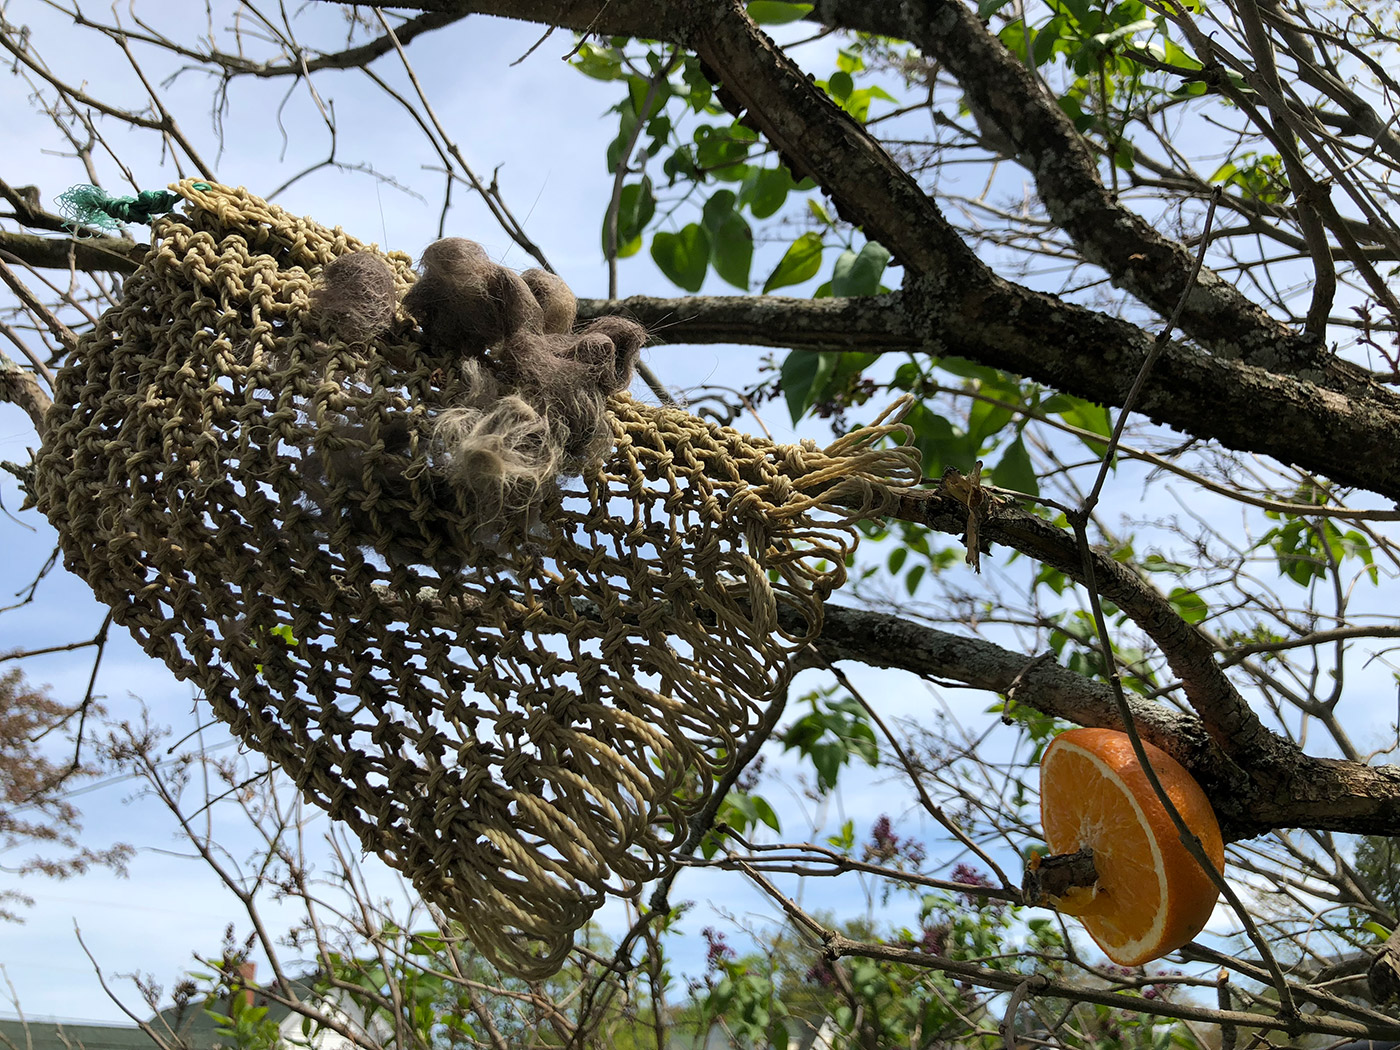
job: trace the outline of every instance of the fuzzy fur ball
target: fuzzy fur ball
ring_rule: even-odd
[[[421,275],[402,301],[406,309],[414,316],[423,332],[425,347],[436,355],[456,357],[481,357],[511,334],[523,328],[542,332],[544,321],[542,307],[521,275],[491,261],[479,244],[462,238],[448,238],[432,243],[420,257]]]
[[[535,268],[524,271],[521,275],[543,311],[543,332],[547,334],[563,334],[571,332],[576,321],[577,307],[576,299],[564,280],[557,275],[544,270]]]
[[[385,260],[373,252],[361,251],[340,256],[325,266],[311,293],[311,311],[324,334],[348,344],[362,344],[384,334],[394,322],[397,295],[393,273]]]
[[[607,398],[628,388],[646,333],[639,324],[617,317],[597,319],[576,333],[577,300],[559,276],[537,268],[520,274],[493,262],[479,244],[450,237],[428,246],[419,260],[420,275],[401,303],[422,331],[418,343],[436,367],[461,370],[450,401],[437,410],[429,437],[431,467],[466,496],[478,525],[477,540],[505,536],[507,523],[529,529],[564,477],[578,474],[606,455],[614,439]],[[362,534],[385,527],[383,514],[373,517],[367,508],[412,497],[406,471],[413,459],[406,424],[382,423],[372,430],[348,418],[304,464],[307,497],[315,505],[329,507],[333,490],[344,510],[338,525]],[[394,277],[386,262],[371,252],[357,252],[327,264],[312,293],[312,316],[329,340],[362,344],[385,333],[395,321]],[[386,553],[411,557],[412,543],[390,537]],[[378,534],[369,544],[381,548],[387,540]]]

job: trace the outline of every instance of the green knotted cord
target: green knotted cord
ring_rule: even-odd
[[[141,191],[136,196],[112,196],[97,186],[78,184],[58,197],[57,202],[66,216],[76,225],[93,226],[102,229],[115,230],[122,223],[134,223],[149,224],[153,218],[173,210],[182,198],[178,193],[162,190]],[[210,189],[207,184],[195,183],[195,189]]]

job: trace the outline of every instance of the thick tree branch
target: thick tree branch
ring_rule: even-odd
[[[1182,683],[1183,692],[1222,752],[1245,767],[1297,753],[1264,727],[1216,661],[1217,649],[1209,639],[1184,621],[1162,594],[1118,561],[1101,552],[1091,552],[1098,593],[1112,601],[1155,642]],[[980,536],[987,545],[1006,544],[1084,584],[1084,561],[1074,535],[1018,507],[1009,505],[993,509],[980,525]],[[966,529],[968,507],[956,499],[928,490],[911,491],[902,496],[896,516],[955,536]]]
[[[1276,368],[1317,361],[1316,343],[1292,332],[1215,273],[1205,270],[1188,290],[1193,254],[1117,202],[1098,178],[1096,160],[1057,102],[1042,91],[1029,70],[990,33],[963,0],[935,0],[923,5],[888,0],[822,0],[808,17],[825,25],[892,36],[915,43],[955,76],[976,105],[1007,134],[1036,177],[1038,192],[1053,220],[1118,284],[1165,317],[1185,298],[1181,330],[1221,353]],[[561,6],[518,0],[412,0],[397,5],[426,11],[481,12],[602,33],[627,33],[688,44],[712,67],[729,95],[800,174],[811,174],[866,231],[921,274],[948,268],[971,282],[985,271],[939,215],[936,206],[860,125],[846,116],[728,0],[708,0],[690,5],[586,0]]]
[[[648,326],[661,341],[680,343],[738,342],[749,345],[825,351],[919,352],[966,357],[1107,405],[1120,406],[1152,341],[1146,333],[1129,323],[993,280],[976,293],[955,300],[915,285],[901,293],[875,298],[807,300],[778,297],[629,298],[621,301],[580,300],[581,319],[620,311]],[[1163,351],[1139,400],[1139,410],[1155,421],[1241,451],[1260,452],[1347,485],[1361,487],[1400,501],[1400,462],[1392,453],[1400,444],[1400,396],[1339,366],[1302,377],[1277,374],[1240,362],[1203,354],[1174,342]]]
[[[911,325],[900,294],[874,297],[806,299],[778,296],[695,296],[674,298],[635,296],[620,300],[578,299],[579,321],[620,314],[641,322],[660,345],[725,343],[818,351],[860,350],[875,353],[918,350],[922,341]]]
[[[1298,752],[1270,733],[1272,760],[1249,765],[1246,775],[1217,748],[1197,719],[1161,704],[1133,700],[1133,721],[1143,738],[1157,744],[1192,771],[1211,800],[1227,839],[1232,841],[1287,827],[1387,835],[1400,834],[1400,768],[1310,757]],[[1123,728],[1110,687],[1082,676],[1053,661],[1038,661],[985,640],[959,636],[889,614],[827,605],[818,648],[828,660],[850,660],[877,667],[897,668],[1002,694],[1018,679],[1016,697],[1040,711],[1078,724]]]
[[[973,104],[1006,134],[1035,177],[1038,195],[1055,225],[1067,232],[1089,261],[1103,268],[1117,284],[1165,317],[1185,300],[1179,323],[1182,332],[1221,353],[1275,368],[1316,359],[1316,344],[1301,339],[1233,286],[1209,270],[1202,270],[1193,288],[1188,283],[1195,258],[1186,246],[1165,236],[1118,202],[1099,179],[1096,159],[1056,100],[1041,89],[1031,71],[983,25],[975,10],[961,0],[932,0],[924,4],[906,4],[891,0],[827,0],[812,13],[832,25],[898,36],[915,44],[955,77]]]
[[[33,373],[24,370],[6,355],[0,353],[0,400],[18,405],[28,414],[41,440],[45,432],[44,418],[52,402]]]
[[[1016,698],[1039,711],[1081,725],[1122,728],[1118,706],[1108,685],[1081,676],[1053,660],[1041,661],[986,640],[952,634],[887,613],[829,605],[825,608],[822,632],[816,646],[831,661],[850,660],[871,666],[901,669],[1004,695],[1016,682]],[[1133,701],[1133,719],[1142,735],[1191,769],[1221,764],[1222,757],[1198,719],[1158,703]]]
[[[746,16],[739,0],[709,0],[693,4],[696,23],[689,43],[720,79],[720,99],[746,122],[759,129],[780,154],[796,177],[811,176],[832,196],[842,214],[891,251],[895,260],[914,272],[939,281],[953,295],[959,288],[990,277],[990,270],[974,255],[931,199],[858,122],[846,114]]]
[[[149,246],[112,237],[60,238],[0,230],[0,252],[30,267],[46,269],[77,270],[88,272],[110,271],[126,274],[134,272]]]

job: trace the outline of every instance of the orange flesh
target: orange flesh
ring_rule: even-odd
[[[1044,828],[1047,840],[1055,852],[1072,852],[1087,844],[1093,849],[1095,866],[1099,874],[1097,894],[1082,893],[1062,899],[1059,911],[1085,918],[1094,917],[1112,942],[1137,942],[1149,934],[1162,907],[1164,881],[1154,861],[1152,841],[1123,788],[1093,756],[1070,749],[1057,757],[1056,775],[1080,787],[1072,809],[1053,806],[1045,816]]]
[[[1158,801],[1124,734],[1108,729],[1071,730],[1052,741],[1042,761],[1042,821],[1047,842],[1055,853],[1071,853],[1085,846],[1092,848],[1099,877],[1096,888],[1073,890],[1058,901],[1059,911],[1081,917],[1088,932],[1111,959],[1123,965],[1138,965],[1181,946],[1197,934],[1209,918],[1217,896],[1214,884],[1182,845],[1170,817]],[[1216,869],[1223,869],[1223,844],[1215,817],[1200,787],[1178,763],[1152,745],[1146,745],[1149,759],[1177,809],[1202,842]]]

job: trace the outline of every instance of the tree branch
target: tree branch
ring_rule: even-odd
[[[819,351],[917,352],[965,357],[1106,405],[1122,406],[1135,373],[1153,343],[1148,333],[1124,321],[993,279],[977,292],[951,299],[916,282],[900,293],[875,298],[806,300],[768,296],[656,298],[635,296],[618,302],[580,299],[581,320],[618,312],[634,317],[664,341],[679,343],[728,343]],[[1139,410],[1154,421],[1237,450],[1262,453],[1334,480],[1400,500],[1400,463],[1391,452],[1400,445],[1400,397],[1339,362],[1304,379],[1205,354],[1175,342],[1165,347],[1139,400]]]
[[[1223,754],[1247,768],[1261,762],[1276,762],[1284,752],[1290,757],[1298,752],[1265,728],[1217,663],[1217,649],[1203,634],[1185,622],[1162,594],[1125,566],[1101,551],[1090,551],[1098,594],[1112,601],[1157,644],[1180,681],[1187,698]],[[1002,543],[1024,553],[1084,585],[1084,560],[1074,536],[1017,506],[1006,505],[991,510],[978,531],[987,544]],[[905,492],[895,515],[903,520],[918,522],[941,532],[958,535],[966,529],[968,507],[956,499],[928,490]]]
[[[22,369],[6,355],[0,353],[0,400],[18,405],[28,414],[41,441],[45,433],[44,417],[52,403],[50,398],[34,375]]]
[[[74,269],[87,272],[111,271],[126,274],[134,272],[149,246],[113,237],[72,238],[43,237],[39,235],[0,230],[0,251],[33,268],[69,270]]]
[[[1116,702],[1108,685],[1085,677],[1052,660],[1039,661],[986,640],[952,634],[891,614],[828,604],[816,648],[830,661],[849,660],[872,666],[906,670],[924,677],[934,677],[1003,695],[1015,684],[1017,698],[1040,712],[1081,725],[1123,728]],[[1133,719],[1143,737],[1163,749],[1190,769],[1205,769],[1221,763],[1221,756],[1198,719],[1158,703],[1133,701]]]
[[[831,25],[901,37],[917,45],[955,77],[973,104],[1006,134],[1035,178],[1038,194],[1053,222],[1071,237],[1088,261],[1104,269],[1113,281],[1166,318],[1184,300],[1179,325],[1184,333],[1223,354],[1272,367],[1316,361],[1318,344],[1298,337],[1230,283],[1204,269],[1192,287],[1193,253],[1180,242],[1170,239],[1123,205],[1101,184],[1096,158],[1057,101],[1040,88],[1033,73],[983,25],[975,10],[960,0],[932,0],[924,4],[905,4],[892,0],[828,0],[812,12]]]
[[[1116,201],[1099,180],[1095,158],[1058,104],[1041,90],[1030,71],[995,38],[961,0],[935,0],[918,6],[890,0],[822,0],[807,17],[829,27],[870,32],[908,40],[941,62],[985,114],[1006,132],[1035,175],[1039,195],[1052,218],[1112,280],[1165,317],[1184,299],[1181,330],[1219,352],[1274,367],[1317,362],[1317,343],[1290,330],[1209,269],[1188,289],[1194,259],[1188,247],[1166,237]],[[707,0],[687,5],[628,0],[548,5],[531,0],[411,0],[393,5],[426,11],[479,12],[607,34],[628,34],[688,44],[713,68],[731,99],[782,153],[796,175],[811,174],[867,233],[920,273],[950,270],[970,283],[986,272],[911,177],[885,153],[862,126],[842,113],[730,0]],[[390,6],[378,0],[361,0],[362,6]]]

